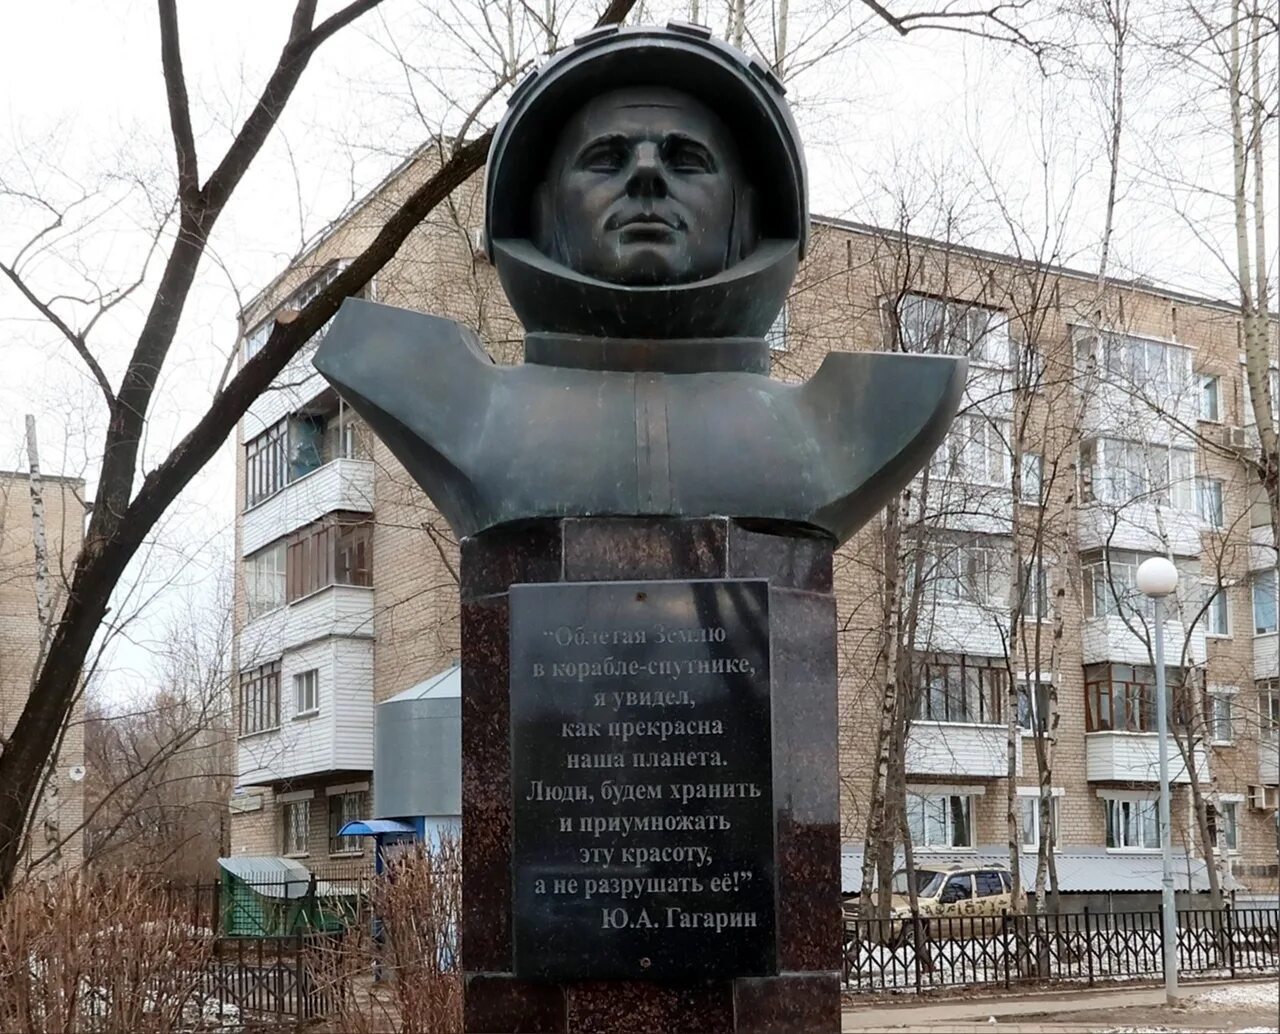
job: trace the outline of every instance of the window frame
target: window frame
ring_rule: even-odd
[[[282,854],[288,857],[304,857],[310,855],[310,826],[312,797],[299,800],[284,801],[281,806],[282,826]],[[296,821],[296,816],[301,816],[301,822]],[[301,840],[296,838],[300,832]],[[300,842],[301,848],[297,846]]]
[[[334,586],[373,587],[373,553],[375,522],[367,515],[333,513],[298,530],[287,537],[286,572],[286,602],[293,604],[313,594]]]
[[[1019,839],[1022,851],[1038,852],[1040,847],[1041,830],[1040,825],[1040,795],[1038,791],[1033,793],[1019,793]],[[1060,794],[1052,793],[1050,799],[1050,822],[1054,831],[1059,830],[1059,802]],[[1052,849],[1056,852],[1060,847],[1056,837]],[[1026,821],[1029,814],[1032,820],[1030,824]],[[1028,832],[1033,833],[1032,837],[1028,840]]]
[[[1225,528],[1225,487],[1223,479],[1207,476],[1196,478],[1196,485],[1199,515],[1202,522],[1210,529],[1219,530]]]
[[[1277,572],[1275,568],[1269,568],[1264,570],[1252,572],[1249,576],[1253,619],[1254,636],[1269,635],[1280,631],[1280,595],[1277,591]],[[1259,602],[1270,603],[1270,627],[1261,627],[1259,620]],[[1267,593],[1265,583],[1269,581],[1271,590]]]
[[[1198,420],[1205,422],[1223,423],[1222,414],[1221,375],[1203,372],[1199,376]],[[1206,400],[1212,397],[1212,407],[1206,406]],[[1212,414],[1206,411],[1211,408]]]
[[[948,724],[1001,725],[1007,690],[1008,671],[1001,659],[951,654],[926,654],[917,663],[918,684],[913,720]],[[935,685],[935,678],[943,681]]]
[[[913,847],[926,851],[931,850],[951,851],[958,850],[973,850],[975,846],[975,833],[973,825],[974,794],[951,794],[919,793],[908,788],[906,796],[908,828],[912,836]],[[967,843],[959,844],[955,842],[957,838],[956,811],[962,812],[962,820]],[[931,842],[929,832],[942,829],[946,843]],[[914,823],[912,812],[919,809],[919,823]],[[940,814],[929,815],[927,809],[938,808]],[[924,835],[916,839],[916,825]]]
[[[1153,853],[1161,849],[1158,799],[1154,797],[1149,798],[1135,797],[1101,797],[1105,811],[1105,842],[1107,851]],[[1115,835],[1129,829],[1139,832],[1138,843],[1119,843]],[[1128,823],[1120,821],[1126,811],[1130,815]],[[1148,843],[1149,834],[1154,843]]]
[[[287,578],[286,565],[287,539],[279,539],[246,558],[244,562],[245,582],[246,620],[251,621],[286,605],[286,593]],[[262,592],[264,583],[270,586],[270,592]],[[268,558],[273,559],[270,565],[263,563]]]
[[[293,673],[292,680],[294,699],[294,719],[314,717],[320,713],[320,701],[319,668],[312,668],[304,671]],[[303,691],[307,690],[310,706],[304,706]]]
[[[327,813],[329,837],[329,855],[354,855],[363,853],[363,838],[359,836],[339,836],[338,831],[346,822],[358,820],[364,817],[368,802],[368,790],[345,790],[341,792],[329,794],[327,800]]]
[[[244,509],[248,510],[259,505],[289,485],[290,446],[289,419],[285,417],[244,443],[245,467],[245,484]]]
[[[280,673],[281,663],[279,659],[242,670],[238,673],[237,685],[239,708],[238,723],[240,738],[276,731],[280,728]]]
[[[1204,621],[1205,635],[1210,638],[1227,639],[1232,638],[1231,605],[1230,595],[1226,586],[1219,586],[1210,596],[1205,606],[1203,617]],[[1221,621],[1216,620],[1220,617]]]

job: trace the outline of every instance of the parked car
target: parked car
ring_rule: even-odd
[[[935,940],[962,939],[992,935],[1000,929],[1002,913],[1013,910],[1011,873],[1006,867],[957,863],[925,863],[915,866],[914,872],[919,922],[913,920],[907,870],[900,870],[893,875],[887,920],[876,922],[875,891],[871,891],[865,904],[845,902],[846,931],[865,939],[897,945],[912,940],[918,930],[921,936]]]

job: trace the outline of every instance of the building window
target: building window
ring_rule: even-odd
[[[1009,447],[1010,421],[989,419],[981,414],[969,413],[957,416],[947,436],[930,461],[930,476],[939,479],[973,485],[1008,489],[1011,483],[1011,455]]]
[[[1037,851],[1040,846],[1041,833],[1040,820],[1041,797],[1037,794],[1019,794],[1021,826],[1021,845],[1024,851]],[[1049,820],[1053,831],[1058,830],[1058,796],[1051,796]]]
[[[1163,398],[1179,394],[1192,385],[1192,349],[1134,336],[1105,332],[1101,337],[1103,354],[1099,369],[1101,376],[1109,382],[1140,389]]]
[[[1085,665],[1086,731],[1157,732],[1154,668],[1115,663]],[[1181,668],[1167,667],[1167,691],[1171,699],[1169,718],[1171,728],[1188,725],[1187,693],[1182,691],[1183,673]]]
[[[1006,322],[1001,312],[957,300],[948,300],[907,293],[899,299],[899,344],[904,352],[927,352],[967,356],[974,365],[991,366],[1007,370],[1011,365],[1011,351]]]
[[[906,800],[907,818],[913,845],[922,848],[973,848],[972,812],[973,798],[969,795],[924,795],[908,792]]]
[[[778,314],[766,333],[765,339],[771,351],[786,351],[788,347],[788,305],[785,301]]]
[[[1200,378],[1200,407],[1199,418],[1206,421],[1221,422],[1221,399],[1220,395],[1221,385],[1220,377],[1216,375],[1202,374]]]
[[[253,506],[282,489],[288,482],[288,420],[283,420],[246,443],[246,507]]]
[[[1239,803],[1235,801],[1220,801],[1216,805],[1212,804],[1207,805],[1210,835],[1214,842],[1216,850],[1234,853],[1239,851]]]
[[[1111,550],[1105,553],[1082,558],[1085,617],[1151,615],[1151,600],[1137,589],[1136,570],[1149,555],[1120,550]]]
[[[1215,743],[1229,743],[1234,741],[1234,694],[1219,691],[1210,693],[1207,700],[1211,738]]]
[[[278,728],[280,719],[280,663],[276,661],[240,672],[239,677],[240,735],[249,735]]]
[[[309,824],[311,800],[286,801],[282,807],[283,855],[306,855],[309,851]]]
[[[1020,500],[1025,503],[1032,504],[1040,504],[1041,500],[1044,460],[1041,454],[1028,452],[1024,452],[1021,457],[1021,481]]]
[[[915,717],[920,720],[955,723],[998,724],[1002,721],[1003,703],[1008,691],[1008,672],[1001,659],[947,655],[927,655],[919,664],[920,680]]]
[[[1224,588],[1219,588],[1210,598],[1205,611],[1205,630],[1207,635],[1217,637],[1229,637],[1231,633],[1230,628],[1230,611],[1228,591]]]
[[[293,681],[295,704],[295,716],[303,716],[317,713],[319,709],[319,674],[318,669],[310,669],[293,676]]]
[[[1033,560],[1024,563],[1023,568],[1021,611],[1023,616],[1031,620],[1042,620],[1049,617],[1049,599],[1047,579],[1047,573],[1043,563]]]
[[[1110,849],[1134,849],[1151,850],[1160,848],[1158,820],[1158,805],[1155,799],[1119,799],[1103,798],[1106,817],[1106,846]]]
[[[1212,478],[1201,478],[1197,480],[1200,517],[1205,524],[1214,529],[1221,529],[1225,523],[1223,480]]]
[[[1116,506],[1142,501],[1171,506],[1183,512],[1194,513],[1198,510],[1195,486],[1195,453],[1193,449],[1177,448],[1112,438],[1097,438],[1081,443],[1082,498],[1087,502],[1091,500]]]
[[[1260,731],[1264,742],[1273,743],[1280,737],[1280,680],[1261,680],[1258,685]]]
[[[287,600],[291,602],[332,585],[372,586],[372,570],[373,524],[365,516],[335,514],[292,535],[287,545]]]
[[[328,797],[329,815],[329,850],[331,854],[358,852],[362,850],[362,838],[358,836],[340,836],[339,832],[347,822],[360,820],[365,817],[366,792],[362,791],[333,794]]]
[[[1251,577],[1252,595],[1255,635],[1273,633],[1277,631],[1277,582],[1275,569],[1253,573]]]
[[[1050,706],[1052,687],[1050,682],[1044,680],[1024,681],[1018,683],[1018,724],[1025,732],[1046,734],[1049,730]]]
[[[955,600],[1002,607],[1008,606],[1010,583],[1009,573],[1010,544],[996,540],[981,539],[960,543],[935,541],[925,548],[932,563],[926,573],[926,585],[936,599]]]
[[[330,264],[309,281],[291,294],[279,307],[277,311],[292,310],[300,310],[317,297],[349,264],[349,260],[341,260]],[[275,317],[273,316],[264,321],[245,337],[245,360],[251,359],[266,343],[275,324]],[[310,340],[317,343],[328,330],[332,319]],[[367,287],[354,295],[357,297],[367,297]]]
[[[245,563],[246,610],[248,619],[253,619],[285,604],[286,542],[281,540],[252,555]]]

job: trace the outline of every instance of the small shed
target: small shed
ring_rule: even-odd
[[[306,866],[294,859],[275,856],[234,856],[220,859],[220,922],[222,935],[230,937],[260,938],[292,935],[296,933],[341,930],[352,920],[360,900],[357,893],[315,878]]]

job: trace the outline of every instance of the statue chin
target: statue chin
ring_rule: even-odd
[[[721,272],[684,282],[663,278],[653,282],[609,280],[583,273],[546,254],[525,238],[493,240],[494,260],[504,291],[527,332],[572,334],[607,338],[678,339],[743,337],[763,338],[783,305],[798,265],[798,241],[772,238],[762,239],[748,256]]]

